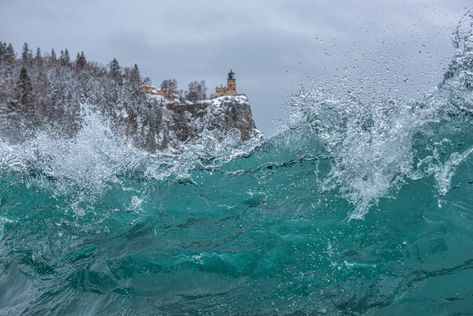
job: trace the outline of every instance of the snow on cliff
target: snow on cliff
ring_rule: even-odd
[[[211,132],[222,137],[230,134],[237,137],[241,140],[247,140],[260,133],[256,128],[253,118],[250,105],[246,96],[241,95],[237,96],[224,96],[209,100],[205,100],[194,103],[188,101],[184,102],[157,99],[156,96],[148,96],[156,100],[156,109],[160,116],[159,134],[155,135],[154,142],[158,150],[177,150],[182,149],[183,145],[195,142],[199,140],[203,133]]]

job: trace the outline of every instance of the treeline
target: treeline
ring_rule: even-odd
[[[12,45],[0,41],[0,128],[3,135],[7,135],[13,140],[34,132],[39,128],[46,125],[55,127],[58,131],[73,135],[80,128],[80,103],[87,103],[108,117],[118,131],[132,138],[138,146],[152,150],[166,146],[167,142],[160,133],[162,112],[156,99],[147,98],[141,87],[150,83],[148,79],[142,77],[136,64],[132,67],[122,67],[115,58],[105,67],[88,60],[83,52],[78,53],[73,60],[67,49],[61,50],[58,55],[53,49],[44,55],[38,47],[33,53],[26,42],[18,57]],[[161,87],[176,93],[178,98],[196,101],[206,98],[205,81],[193,81],[186,92],[178,92],[176,79],[164,80]]]

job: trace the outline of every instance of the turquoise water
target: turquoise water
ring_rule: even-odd
[[[293,112],[286,131],[270,139],[256,139],[243,145],[231,140],[219,141],[210,133],[179,156],[145,153],[129,147],[111,133],[101,118],[85,111],[83,129],[73,140],[65,140],[44,132],[22,145],[0,144],[0,314],[11,315],[111,315],[186,315],[318,315],[467,315],[473,312],[473,94],[472,84],[473,51],[471,32],[457,39],[457,53],[441,85],[424,99],[413,102],[389,101],[378,103],[361,102],[352,96],[335,100],[314,90],[303,90],[293,98]]]
[[[338,188],[322,188],[334,167],[334,159],[322,146],[317,135],[297,130],[258,144],[256,148],[224,162],[200,158],[185,176],[158,179],[145,170],[150,163],[132,159],[112,172],[96,166],[110,159],[102,157],[79,171],[79,158],[68,170],[68,152],[60,151],[67,159],[45,163],[35,147],[35,155],[19,158],[10,147],[8,165],[0,172],[0,310],[2,314],[207,314],[411,314],[421,315],[467,313],[473,310],[473,161],[468,154],[473,145],[470,118],[463,116],[455,121],[436,123],[414,137],[412,152],[431,157],[437,138],[449,140],[437,144],[437,157],[417,176],[407,176],[372,205],[362,220],[348,217],[356,208]],[[456,152],[466,154],[455,167],[442,169]],[[446,193],[441,193],[441,181],[452,176]],[[433,130],[437,131],[436,137],[428,133]],[[77,144],[68,147],[71,152]]]

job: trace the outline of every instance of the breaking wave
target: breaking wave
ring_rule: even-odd
[[[74,138],[65,139],[51,131],[38,132],[34,138],[17,145],[0,140],[0,313],[5,314],[149,314],[153,313],[174,314],[279,314],[324,314],[398,313],[441,310],[451,313],[468,311],[473,301],[468,282],[473,276],[471,252],[473,189],[473,54],[472,13],[467,13],[455,32],[455,55],[442,82],[423,99],[409,102],[399,100],[367,101],[352,93],[342,97],[304,86],[291,100],[291,118],[285,131],[270,139],[259,137],[241,143],[237,134],[220,135],[207,130],[198,142],[186,145],[182,153],[150,153],[137,149],[113,132],[102,117],[84,103],[81,113],[82,127]]]

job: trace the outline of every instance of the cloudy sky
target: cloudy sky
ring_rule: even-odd
[[[88,58],[105,65],[115,56],[124,67],[137,62],[144,75],[149,77],[158,86],[163,79],[176,78],[180,88],[185,89],[191,80],[206,80],[209,90],[224,82],[229,68],[236,72],[238,90],[250,98],[257,126],[268,135],[274,134],[286,114],[285,105],[301,84],[324,87],[339,85],[378,94],[399,95],[416,98],[439,81],[452,54],[451,35],[468,6],[473,7],[471,0],[222,0],[133,0],[84,0],[78,1],[44,0],[0,0],[0,40],[10,42],[19,50],[25,40],[32,47],[40,46],[43,50],[68,48],[72,54],[83,50]]]

